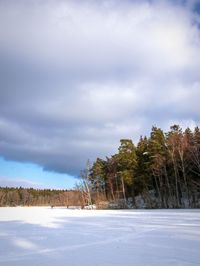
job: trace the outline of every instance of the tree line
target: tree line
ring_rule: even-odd
[[[64,206],[68,207],[73,206],[84,206],[84,199],[82,193],[79,192],[81,191],[73,190],[66,190],[44,189],[38,189],[28,188],[30,189],[19,187],[21,188],[16,188],[0,187],[0,207],[7,206]]]
[[[191,208],[200,207],[200,131],[197,126],[193,131],[189,128],[182,130],[179,125],[173,125],[167,133],[160,128],[153,126],[149,137],[145,136],[141,136],[136,146],[131,139],[121,139],[119,148],[117,153],[105,159],[97,158],[95,162],[88,168],[88,174],[82,176],[87,180],[90,191],[95,192],[95,200],[97,204],[106,201],[110,203],[121,205],[127,207],[129,200],[133,207],[140,207],[137,203],[138,198],[142,199],[144,205],[148,208],[178,208],[187,207]]]

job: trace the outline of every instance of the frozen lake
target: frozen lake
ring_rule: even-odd
[[[63,265],[72,266],[110,266],[114,265],[125,266],[137,266],[144,265],[167,266],[171,265],[182,266],[200,265],[200,210],[110,210],[106,211],[86,210],[71,210],[63,208],[57,208],[51,209],[47,207],[18,207],[16,208],[0,208],[0,265],[37,266],[41,265],[46,266],[59,266]]]

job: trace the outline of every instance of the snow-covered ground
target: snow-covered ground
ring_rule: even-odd
[[[200,210],[108,210],[104,211],[90,210],[71,210],[64,208],[32,207],[18,207],[16,208],[0,208],[0,265],[31,266],[38,266],[42,265],[47,266],[111,266],[138,266],[142,265],[169,266],[174,265],[179,266],[200,265]]]

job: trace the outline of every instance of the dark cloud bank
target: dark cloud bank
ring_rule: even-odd
[[[170,124],[178,123],[185,127],[198,125],[200,121],[199,105],[200,101],[200,35],[199,26],[200,20],[197,1],[39,1],[0,1],[0,155],[9,160],[26,161],[38,164],[49,170],[74,174],[78,174],[88,158],[93,159],[99,156],[108,155],[115,151],[121,138],[133,138],[136,142],[139,135],[148,133],[152,125],[158,125],[167,130]]]

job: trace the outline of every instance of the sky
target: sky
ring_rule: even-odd
[[[190,0],[125,0],[85,1],[75,0],[71,1],[57,0],[0,0],[0,186],[20,186],[44,188],[73,188],[81,171],[85,166],[88,159],[92,162],[98,157],[108,156],[116,152],[121,138],[132,138],[136,143],[140,135],[148,135],[153,124],[167,131],[172,124],[179,124],[182,128],[200,126],[200,1]]]

